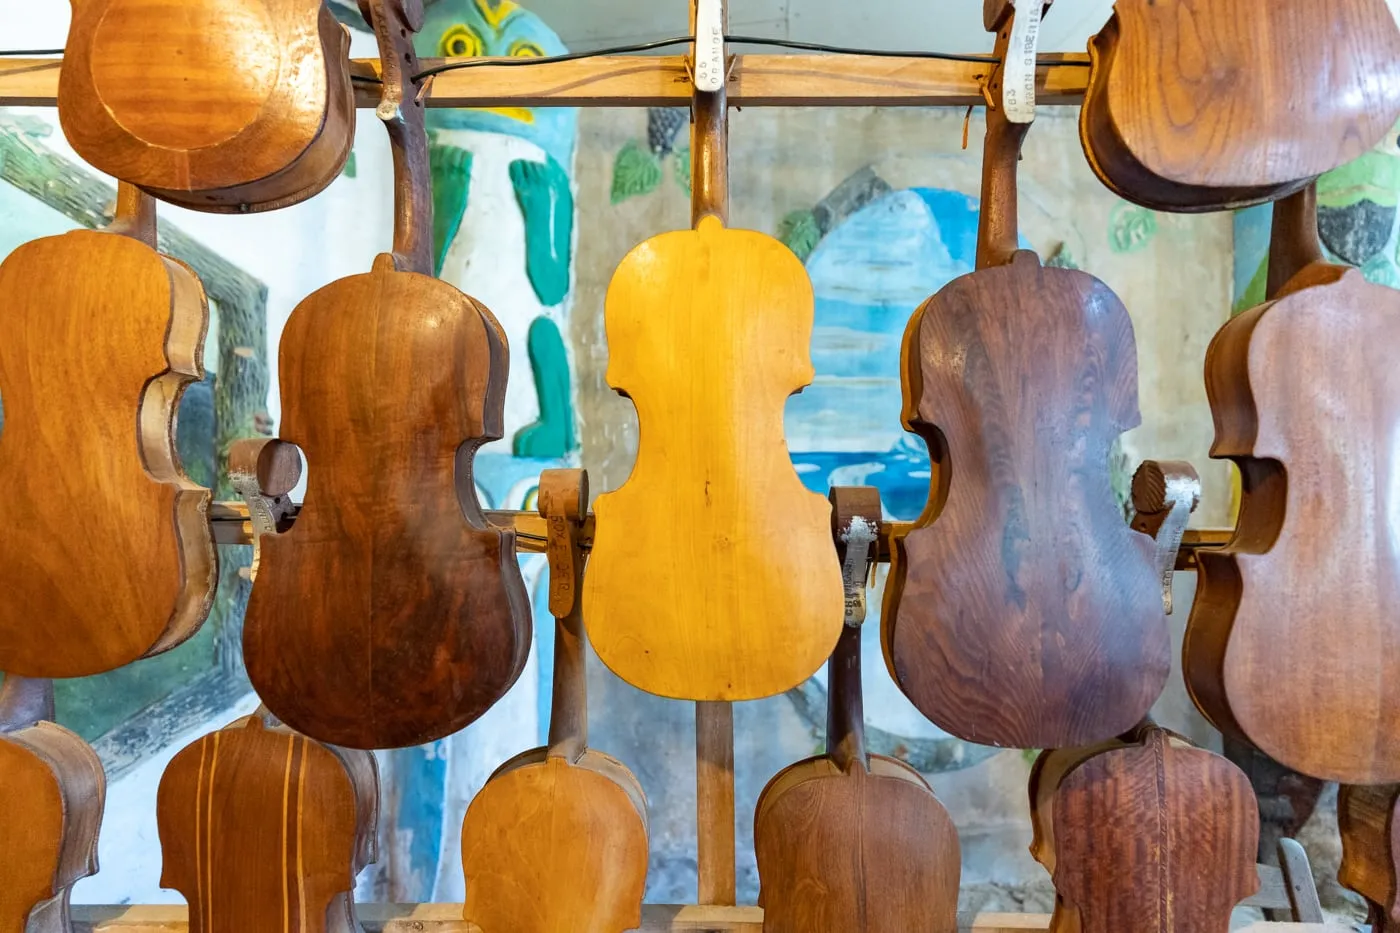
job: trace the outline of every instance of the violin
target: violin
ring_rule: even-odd
[[[727,228],[727,112],[723,92],[697,94],[693,126],[693,230],[664,233],[641,244],[623,259],[608,288],[604,314],[609,349],[608,384],[635,404],[641,429],[638,456],[628,481],[595,501],[596,531],[584,588],[584,609],[595,651],[606,666],[632,685],[661,696],[699,701],[747,700],[776,695],[805,681],[829,656],[841,626],[842,580],[829,543],[829,509],[821,496],[806,490],[792,465],[784,438],[784,403],[814,378],[809,351],[816,303],[805,269],[789,248],[763,233]]]
[[[362,933],[353,908],[354,877],[377,857],[378,777],[373,753],[328,747],[286,728],[263,709],[199,739],[176,754],[161,777],[157,797],[157,819],[163,863],[160,885],[178,891],[188,902],[191,933],[241,933],[256,930],[295,930],[301,933]]]
[[[579,541],[588,505],[587,474],[581,470],[545,470],[539,480],[538,509],[547,522],[551,612],[555,617],[554,685],[548,746],[524,752],[501,766],[471,802],[462,829],[462,856],[467,893],[463,916],[470,926],[488,933],[619,933],[639,927],[648,863],[648,827],[645,795],[635,776],[619,760],[588,747],[586,648],[580,594],[585,559]]]
[[[52,682],[7,674],[0,689],[0,806],[0,849],[5,859],[5,882],[0,887],[0,933],[69,933],[69,900],[73,884],[97,872],[97,842],[105,801],[105,775],[97,754],[80,737],[54,723]]]
[[[767,784],[757,803],[754,835],[765,933],[809,933],[820,929],[851,933],[904,933],[911,930],[951,933],[957,929],[957,904],[961,864],[958,834],[946,810],[917,770],[895,759],[866,753],[860,658],[865,586],[881,514],[879,492],[871,486],[832,489],[832,527],[842,555],[847,602],[846,622],[828,666],[829,707],[826,753],[786,767]]]
[[[1183,649],[1185,679],[1194,702],[1213,724],[1301,774],[1344,783],[1371,784],[1400,781],[1400,610],[1400,546],[1391,530],[1400,502],[1393,439],[1400,430],[1400,372],[1389,362],[1388,348],[1400,345],[1400,292],[1367,282],[1359,271],[1325,262],[1318,242],[1315,188],[1311,186],[1275,205],[1266,303],[1233,318],[1216,334],[1207,353],[1204,376],[1216,427],[1211,456],[1230,459],[1239,467],[1242,485],[1238,521],[1230,544],[1198,554],[1199,580]]]
[[[1117,0],[1112,17],[1090,44],[1091,74],[1081,114],[1081,139],[1089,163],[1102,182],[1120,196],[1153,209],[1188,212],[1233,209],[1286,196],[1327,171],[1358,158],[1381,140],[1400,118],[1400,31],[1384,0],[1340,0],[1328,3],[1260,3],[1247,0]]]
[[[203,355],[209,313],[202,285],[188,265],[156,252],[154,203],[132,185],[120,184],[115,220],[105,232],[78,230],[25,243],[0,264],[0,402],[5,408],[0,437],[0,482],[6,490],[0,543],[0,670],[33,678],[78,677],[104,672],[178,645],[196,631],[208,614],[219,574],[208,513],[211,495],[185,476],[175,449],[174,420],[185,387],[204,378]]]
[[[1254,792],[1245,774],[1226,758],[1192,746],[1182,737],[1148,722],[1123,737],[1086,748],[1042,751],[1033,768],[1030,785],[1034,837],[1031,853],[1053,876],[1057,897],[1050,929],[1054,933],[1156,933],[1163,930],[1228,930],[1233,907],[1258,891],[1260,881],[1255,866],[1260,821]]]
[[[381,106],[393,147],[396,215],[393,252],[378,257],[371,272],[339,280],[312,294],[293,311],[280,338],[281,442],[298,445],[308,464],[306,499],[291,531],[264,535],[244,627],[244,656],[250,680],[271,711],[291,728],[325,742],[357,749],[416,746],[455,733],[484,713],[516,682],[528,656],[532,627],[530,607],[515,555],[515,531],[490,525],[476,500],[471,463],[480,445],[501,437],[508,356],[504,333],[488,309],[432,275],[430,180],[423,110],[410,77],[416,68],[410,36],[422,22],[422,5],[408,0],[372,0],[364,10],[381,42],[385,98]]]
[[[100,171],[131,182],[163,200],[201,211],[243,213],[283,207],[311,198],[339,176],[353,144],[355,108],[348,63],[349,36],[322,0],[181,0],[177,13],[165,0],[72,0],[73,12],[59,84],[59,113],[63,132],[78,155]]]
[[[1397,933],[1400,929],[1400,844],[1400,837],[1396,836],[1395,813],[1400,800],[1400,784],[1371,785],[1345,785],[1340,790],[1337,805],[1342,854],[1337,880],[1345,887],[1361,895],[1367,902],[1369,923],[1373,933]]]
[[[1016,167],[1028,124],[1010,122],[1004,106],[989,107],[976,271],[953,280],[916,311],[905,332],[902,359],[905,428],[926,440],[934,474],[927,508],[906,535],[895,538],[882,635],[887,664],[898,686],[923,714],[952,735],[984,745],[1035,748],[1080,746],[1119,734],[1141,720],[1163,689],[1170,669],[1170,647],[1152,538],[1129,528],[1111,487],[1108,453],[1117,435],[1139,424],[1136,350],[1132,323],[1122,303],[1104,283],[1081,271],[1043,266],[1034,252],[1018,249]],[[1005,58],[1015,11],[1009,4],[998,26],[998,57]],[[990,81],[992,100],[1001,98],[1003,71],[999,67]]]

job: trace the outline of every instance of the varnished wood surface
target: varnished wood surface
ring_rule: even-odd
[[[532,619],[517,560],[513,530],[492,527],[480,510],[471,476],[474,453],[484,443],[501,437],[508,354],[503,330],[488,310],[452,286],[430,276],[431,203],[422,107],[408,95],[413,16],[404,0],[371,0],[368,6],[387,55],[410,58],[382,88],[395,169],[394,251],[378,257],[371,272],[333,282],[297,306],[283,330],[280,351],[282,440],[299,445],[307,460],[308,490],[295,525],[284,535],[266,536],[245,622],[244,653],[250,679],[272,711],[298,731],[339,746],[378,748],[417,745],[452,734],[479,717],[513,685],[528,658]]]
[[[1035,253],[1016,250],[1015,171],[1023,128],[1009,124],[998,109],[989,116],[977,272],[954,279],[914,313],[905,334],[902,357],[905,428],[922,436],[930,451],[934,473],[927,508],[906,536],[894,538],[892,585],[886,589],[883,639],[887,662],[896,683],[922,713],[953,735],[984,745],[1039,748],[1088,745],[1127,730],[1144,716],[1164,687],[1170,666],[1169,645],[1152,539],[1127,527],[1112,491],[1107,458],[1115,437],[1139,424],[1136,350],[1132,325],[1123,304],[1100,280],[1077,270],[1042,267]]]
[[[1117,0],[1113,17],[1090,45],[1093,71],[1082,114],[1081,133],[1091,166],[1111,190],[1158,210],[1212,210],[1240,206],[1285,195],[1326,171],[1359,157],[1390,131],[1400,114],[1400,31],[1384,0],[1341,0],[1331,3],[1251,3],[1238,0]]]
[[[841,576],[831,544],[824,498],[805,489],[792,467],[782,432],[786,397],[811,382],[810,344],[814,307],[810,283],[801,264],[783,244],[759,232],[727,229],[711,216],[694,231],[659,234],[624,258],[609,287],[605,311],[610,358],[607,381],[637,405],[641,439],[633,473],[621,488],[595,501],[596,529],[584,591],[589,631],[599,658],[622,678],[654,694],[691,700],[740,700],[775,695],[805,680],[828,656],[842,622]]]
[[[962,106],[981,104],[986,65],[915,58],[780,54],[735,56],[728,96],[731,106],[772,107],[801,106]],[[684,56],[615,56],[521,68],[494,64],[441,73],[425,84],[424,103],[431,107],[555,106],[576,107],[646,107],[687,106],[693,91]],[[54,106],[57,98],[61,59],[0,58],[0,106]],[[1043,104],[1078,104],[1088,79],[1087,55],[1044,55],[1037,71],[1037,102]],[[350,72],[363,80],[354,82],[357,107],[375,109],[381,98],[373,82],[382,67],[377,59],[352,60]],[[464,59],[423,59],[420,66],[425,69]]]
[[[195,632],[208,612],[218,571],[207,514],[210,494],[184,476],[174,449],[174,418],[185,386],[204,377],[203,354],[208,315],[203,289],[188,266],[155,252],[150,206],[124,185],[115,227],[135,235],[81,230],[29,242],[14,250],[0,267],[0,400],[6,416],[0,435],[0,484],[6,491],[0,511],[6,530],[0,537],[0,670],[35,677],[78,677],[110,670],[177,644]]]
[[[828,666],[829,705],[826,754],[788,766],[767,784],[756,806],[754,835],[765,933],[808,933],[822,929],[850,933],[954,933],[961,866],[958,835],[947,812],[920,775],[901,761],[867,754],[865,746],[860,657],[861,626],[858,620],[845,626]],[[845,518],[837,536],[855,519],[877,525],[881,512],[876,489],[836,489],[832,492],[834,511]],[[862,559],[854,569],[863,587],[868,566]]]
[[[646,800],[639,782],[619,760],[587,747],[586,646],[579,594],[585,559],[578,540],[589,497],[583,470],[553,470],[541,473],[538,503],[549,529],[550,611],[556,617],[554,679],[549,746],[525,752],[503,765],[470,804],[462,830],[462,858],[467,891],[463,917],[483,933],[621,933],[639,926],[648,862]]]
[[[329,748],[270,721],[260,712],[199,739],[174,756],[162,777],[157,796],[157,815],[163,863],[161,886],[177,890],[189,904],[189,929],[194,933],[244,933],[251,930],[291,933],[359,933],[352,896],[354,876],[374,859],[378,800],[377,770],[371,753]]]
[[[1045,847],[1033,852],[1052,872],[1059,902],[1050,928],[1059,933],[1226,933],[1233,908],[1259,887],[1255,858],[1258,842],[1258,812],[1254,794],[1244,773],[1223,757],[1198,749],[1160,729],[1152,727],[1122,746],[1100,749],[1075,762],[1075,753],[1047,752],[1041,756],[1069,756],[1069,767],[1046,764],[1033,818],[1037,825],[1053,824],[1048,860]],[[1053,795],[1046,793],[1053,771],[1060,771]]]
[[[349,37],[320,0],[76,0],[58,91],[60,117],[65,135],[79,155],[102,172],[130,181],[161,197],[195,209],[241,212],[290,205],[316,194],[337,177],[353,143],[354,103],[348,66]]]
[[[68,933],[66,924],[71,886],[97,871],[97,840],[105,802],[105,775],[96,753],[80,737],[48,720],[52,718],[52,685],[47,681],[34,681],[8,674],[0,691],[0,848],[4,861],[4,880],[0,887],[0,933]],[[46,719],[36,721],[37,714],[46,714]]]
[[[1241,509],[1234,539],[1225,549],[1199,553],[1200,579],[1184,645],[1184,673],[1193,698],[1215,725],[1249,741],[1287,767],[1318,778],[1353,783],[1400,781],[1400,542],[1394,531],[1396,454],[1391,440],[1400,432],[1400,370],[1388,363],[1386,347],[1400,345],[1400,295],[1342,267],[1310,262],[1295,270],[1276,299],[1234,318],[1215,336],[1206,358],[1206,383],[1217,427],[1212,456],[1234,460],[1243,475]],[[1280,206],[1271,263],[1299,262],[1315,253],[1316,228],[1305,193]],[[1287,241],[1313,242],[1313,251]]]

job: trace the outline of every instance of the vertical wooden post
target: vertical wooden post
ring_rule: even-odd
[[[698,702],[696,706],[697,823],[698,904],[726,906],[736,904],[735,798],[733,709],[729,702]],[[728,222],[727,100],[722,89],[719,93],[697,93],[692,104],[692,214],[695,224],[708,214]],[[697,0],[689,0],[692,35],[696,31]],[[727,5],[723,12],[724,27],[728,26]]]

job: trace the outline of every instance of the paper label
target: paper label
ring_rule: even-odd
[[[851,521],[847,531],[842,537],[846,547],[843,569],[843,578],[845,594],[845,625],[856,626],[862,624],[866,617],[866,583],[872,551],[878,530],[877,526],[858,516]]]
[[[1015,13],[1003,68],[1003,104],[1008,120],[1013,123],[1028,124],[1035,119],[1035,89],[1038,43],[1042,12],[1042,0],[1020,0]]]
[[[695,29],[694,78],[696,89],[702,92],[713,93],[723,89],[726,75],[724,34],[723,29],[723,0],[698,0]]]

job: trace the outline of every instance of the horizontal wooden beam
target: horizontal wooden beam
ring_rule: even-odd
[[[501,527],[513,527],[517,533],[517,551],[524,553],[544,553],[546,528],[544,519],[535,511],[497,510],[486,512],[487,520]],[[253,532],[246,504],[239,501],[214,502],[210,511],[216,541],[221,544],[251,544]],[[1196,550],[1222,547],[1231,541],[1233,531],[1226,529],[1191,529],[1184,533],[1177,566],[1177,570],[1195,570],[1195,555]],[[886,562],[889,558],[891,539],[907,534],[914,526],[908,522],[887,522],[882,524],[879,559]],[[586,547],[591,545],[594,531],[594,518],[591,512],[585,521],[581,542]],[[294,525],[296,506],[291,519]]]
[[[643,905],[643,921],[637,933],[762,933],[762,910],[755,907],[720,907],[661,905]],[[184,905],[114,906],[77,906],[72,909],[74,933],[188,933],[187,909]],[[467,933],[471,929],[461,918],[461,904],[386,905],[366,903],[355,908],[366,933]],[[990,913],[972,917],[960,917],[959,933],[1042,933],[1049,928],[1049,914],[998,914]],[[1348,927],[1326,924],[1256,923],[1238,933],[1349,933]]]
[[[728,98],[734,107],[861,106],[965,106],[983,102],[982,87],[988,64],[917,58],[846,55],[735,55]],[[655,107],[688,105],[693,90],[684,56],[611,56],[529,66],[481,65],[445,72],[426,80],[425,102],[432,107]],[[61,59],[0,59],[0,106],[55,106]],[[1038,72],[1038,101],[1047,104],[1075,104],[1082,98],[1088,78],[1085,55],[1046,56]],[[353,61],[358,106],[372,109],[378,102],[377,84],[380,64],[376,58]],[[422,59],[423,69],[469,59]]]

